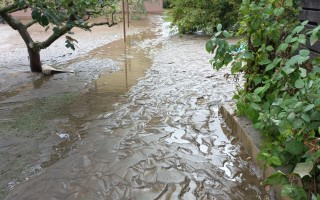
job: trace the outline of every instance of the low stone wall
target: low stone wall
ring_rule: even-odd
[[[238,137],[240,141],[248,153],[252,158],[254,162],[260,166],[263,172],[264,179],[277,171],[273,168],[268,166],[262,165],[264,164],[257,160],[257,157],[261,149],[261,144],[263,144],[264,140],[260,132],[253,128],[253,124],[248,118],[244,117],[237,117],[235,111],[235,106],[232,102],[231,104],[225,104],[219,107],[219,111],[226,123],[234,134]],[[281,186],[277,186],[270,189],[269,194],[271,199],[279,199],[288,200],[290,199],[281,196]],[[281,168],[281,171],[286,171],[285,169]]]

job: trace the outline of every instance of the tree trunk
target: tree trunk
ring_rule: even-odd
[[[35,51],[31,48],[28,48],[29,57],[30,63],[30,68],[32,72],[42,72],[42,68],[40,58],[40,51]]]

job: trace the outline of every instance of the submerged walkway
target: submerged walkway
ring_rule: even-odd
[[[46,168],[38,175],[19,185],[5,199],[80,199],[87,200],[110,199],[205,199],[263,199],[264,195],[260,186],[260,180],[256,174],[256,167],[252,162],[247,160],[248,156],[234,137],[230,135],[227,129],[218,116],[218,105],[223,102],[231,100],[236,84],[232,79],[226,80],[223,75],[228,71],[214,72],[208,62],[210,56],[204,51],[205,43],[208,38],[197,36],[168,36],[164,41],[161,49],[152,49],[150,55],[153,59],[153,64],[146,74],[126,95],[119,97],[112,111],[100,113],[99,117],[85,123],[84,128],[87,133],[82,140],[77,141],[74,148],[67,157]],[[141,42],[137,45],[143,49],[146,42]]]

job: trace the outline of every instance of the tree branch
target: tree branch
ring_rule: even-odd
[[[110,27],[117,24],[118,23],[113,22],[109,23],[111,22],[102,22],[100,23],[93,23],[89,25],[84,25],[76,24],[75,27],[76,27],[84,29],[89,29],[95,26],[109,25],[107,26]]]
[[[17,19],[6,13],[0,13],[0,15],[8,24],[11,27],[15,30],[17,30],[22,38],[26,44],[28,48],[32,48],[33,44],[34,44],[33,40],[28,32],[26,26],[22,24],[20,20]]]
[[[28,8],[28,6],[24,6],[26,7],[18,7],[9,11],[8,12],[8,13],[12,13],[18,11],[23,10]]]
[[[110,27],[117,24],[117,23],[114,22],[114,18],[115,12],[112,12],[111,20],[111,24],[109,21],[105,22],[97,23],[93,23],[89,25],[88,24],[84,25],[77,24],[74,26],[80,28],[85,29],[89,29],[95,26],[109,25],[107,26]],[[91,15],[87,15],[89,16],[88,19],[84,20],[86,21],[90,19]],[[89,14],[88,12],[87,14]]]
[[[9,12],[12,10],[14,10],[18,8],[18,6],[15,2],[14,4],[8,5],[2,8],[0,8],[0,14],[4,13]]]
[[[69,27],[65,25],[61,28],[60,28],[58,33],[56,32],[55,32],[46,40],[38,44],[40,49],[44,49],[48,47],[54,42],[62,36],[71,30],[74,27]]]
[[[30,21],[29,23],[25,24],[25,28],[28,28],[37,23],[37,21],[35,20]]]

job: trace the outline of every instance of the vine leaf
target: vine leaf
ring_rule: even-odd
[[[306,200],[307,200],[307,197],[305,192],[303,188],[299,187],[300,186],[293,185],[289,184],[291,185],[284,185],[282,189],[281,194],[283,196],[288,196],[293,199]]]
[[[303,153],[305,147],[303,143],[304,142],[294,141],[288,141],[290,142],[286,142],[285,149],[287,151],[294,155],[298,155],[302,153]]]
[[[263,180],[263,185],[279,185],[277,184],[283,185],[288,183],[289,181],[288,182],[288,177],[283,173],[279,171],[271,175],[264,181]]]
[[[306,163],[298,163],[295,168],[294,167],[293,173],[298,175],[302,178],[306,176],[310,176],[311,178],[310,172],[311,172],[313,168],[313,164],[312,162],[308,162]]]

